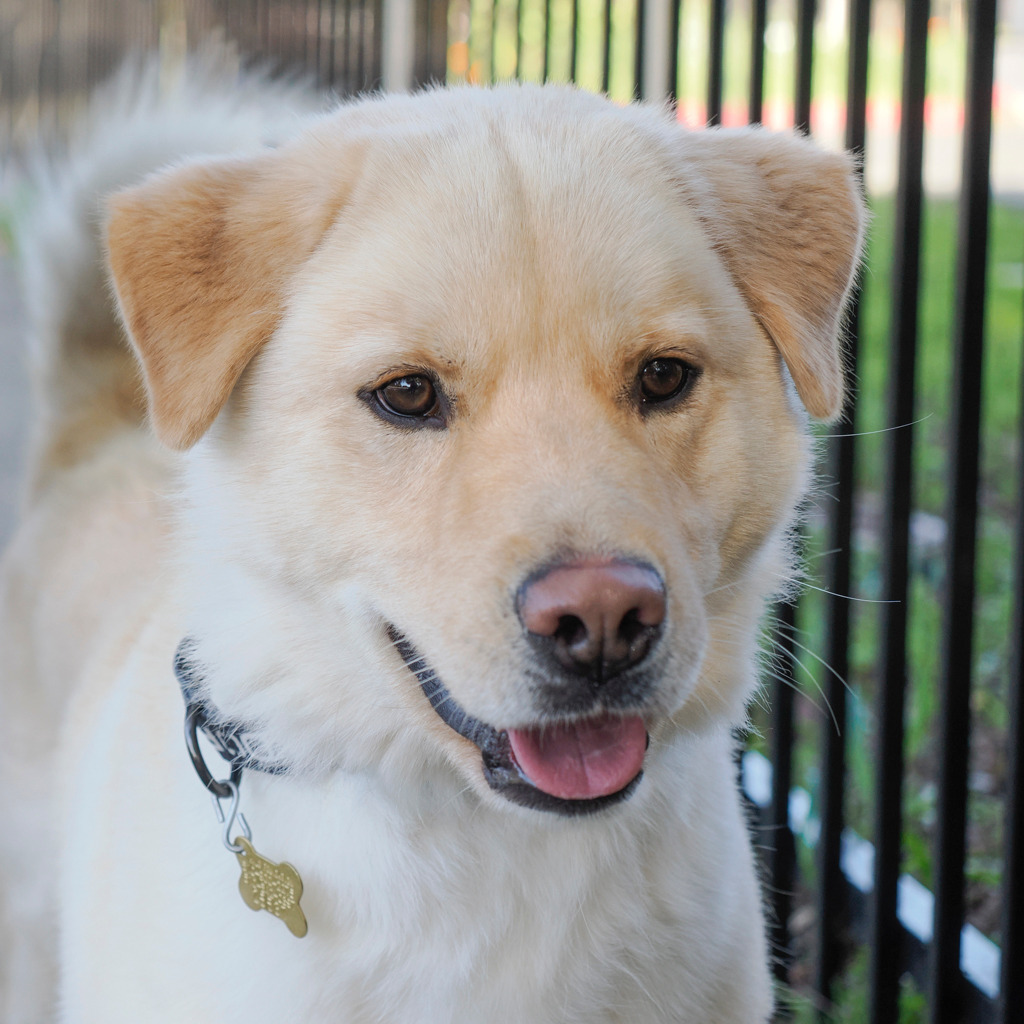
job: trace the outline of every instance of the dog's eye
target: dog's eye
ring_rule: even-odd
[[[677,358],[658,358],[648,362],[641,368],[639,376],[639,387],[641,400],[644,405],[651,405],[665,403],[680,396],[690,389],[697,376],[697,370],[689,364]]]
[[[373,391],[375,399],[384,412],[406,419],[427,420],[438,417],[442,411],[436,387],[428,377],[418,374],[409,374],[392,380]]]

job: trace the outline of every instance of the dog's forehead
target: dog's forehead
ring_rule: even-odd
[[[580,252],[601,243],[613,245],[626,261],[636,246],[651,247],[665,217],[686,219],[686,210],[676,185],[664,126],[645,108],[627,111],[582,103],[579,110],[557,91],[525,109],[514,91],[505,103],[490,107],[458,109],[458,117],[442,117],[398,129],[392,126],[366,137],[362,176],[353,191],[351,208],[354,213],[399,215],[409,232],[420,228],[447,244],[444,255],[456,258],[472,244],[478,257],[507,246],[547,240],[558,253]]]
[[[447,346],[485,345],[490,353],[503,339],[521,355],[523,337],[618,348],[637,345],[643,336],[684,339],[705,334],[709,319],[741,315],[738,294],[675,183],[665,127],[652,110],[639,109],[634,116],[593,97],[557,91],[524,106],[518,89],[503,103],[481,91],[490,102],[442,112],[445,116],[366,130],[361,178],[308,268],[304,305],[316,305],[320,317],[378,339],[382,350],[394,349],[393,337],[401,337],[410,359],[443,338]]]

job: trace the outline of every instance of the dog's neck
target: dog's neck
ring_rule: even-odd
[[[280,760],[271,761],[261,757],[254,731],[249,724],[229,719],[218,710],[209,698],[201,665],[195,657],[195,641],[186,636],[180,643],[175,654],[174,669],[185,703],[186,736],[192,761],[202,782],[213,792],[218,791],[210,782],[216,782],[206,765],[196,741],[197,728],[210,741],[219,756],[231,765],[231,776],[236,782],[243,770],[254,770],[278,775],[287,773],[291,767],[287,762]]]

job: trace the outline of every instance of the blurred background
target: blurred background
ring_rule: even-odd
[[[573,81],[625,103],[637,97],[670,102],[682,126],[765,124],[772,129],[807,131],[824,146],[859,151],[874,219],[867,264],[848,340],[855,388],[842,423],[821,431],[822,484],[807,510],[802,542],[811,585],[797,607],[780,607],[766,633],[765,688],[753,714],[741,769],[763,852],[785,1017],[835,1021],[1024,1021],[1021,879],[1020,687],[1022,622],[1021,411],[1024,328],[1024,0],[557,0],[0,0],[0,542],[13,529],[28,403],[13,224],[34,198],[23,168],[38,146],[60,146],[90,92],[131,52],[156,51],[165,74],[176,75],[188,50],[215,42],[228,60],[306,77],[340,97],[378,89],[408,89],[432,82]]]

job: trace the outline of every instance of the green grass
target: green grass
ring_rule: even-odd
[[[819,1016],[819,1006],[802,993],[787,989],[777,992],[778,1005],[788,1008],[790,1024],[863,1024],[870,1018],[867,1001],[868,969],[867,950],[861,949],[855,954],[838,979],[834,987],[832,1007],[825,1007],[823,1016]],[[910,976],[901,979],[899,997],[899,1024],[924,1024],[927,1019],[927,1009],[925,997],[917,988]]]
[[[927,202],[922,225],[922,262],[919,298],[919,358],[914,431],[920,436],[914,467],[918,482],[916,507],[939,515],[945,503],[949,445],[948,416],[952,396],[951,339],[956,253],[956,203],[945,199]],[[989,274],[986,301],[984,387],[984,498],[1007,512],[1014,502],[1016,474],[1011,462],[1015,453],[1021,364],[1022,310],[1020,288],[1012,273],[1024,257],[1020,240],[1024,233],[1024,209],[995,203],[990,218]],[[885,401],[888,368],[893,209],[891,197],[872,200],[873,219],[864,284],[862,315],[862,356],[859,368],[860,400],[856,429],[866,432],[886,428]],[[878,434],[862,439],[858,485],[868,487],[876,480],[887,438]]]
[[[0,256],[12,254],[14,250],[14,220],[12,207],[0,200]]]

